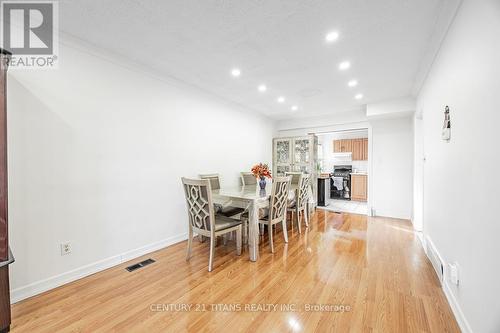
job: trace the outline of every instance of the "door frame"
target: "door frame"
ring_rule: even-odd
[[[414,141],[414,172],[413,177],[414,181],[413,186],[413,211],[411,220],[413,225],[414,230],[420,233],[424,232],[425,225],[424,220],[424,208],[425,164],[425,153],[423,117],[422,111],[420,114],[416,114],[413,119]]]
[[[307,133],[309,134],[318,135],[330,133],[348,132],[364,130],[368,130],[368,151],[367,170],[368,174],[367,191],[367,216],[373,216],[372,212],[373,198],[372,192],[373,170],[372,164],[373,162],[372,156],[373,146],[373,139],[372,128],[371,124],[367,123],[360,123],[358,124],[349,124],[353,127],[351,127],[347,124],[341,128],[335,129],[326,129]]]

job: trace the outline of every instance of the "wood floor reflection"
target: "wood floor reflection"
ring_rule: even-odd
[[[13,332],[142,332],[193,331],[236,332],[243,331],[266,332],[364,332],[460,332],[430,263],[412,229],[409,221],[383,218],[371,218],[363,215],[341,214],[317,210],[308,229],[298,234],[297,229],[289,230],[289,243],[285,245],[280,229],[275,234],[275,254],[271,253],[265,235],[260,245],[260,260],[255,263],[249,262],[247,250],[240,258],[235,255],[235,244],[230,242],[225,246],[220,242],[217,248],[213,272],[208,273],[208,243],[195,242],[191,262],[185,262],[186,241],[143,257],[155,259],[156,263],[130,273],[124,269],[130,262],[96,274],[13,305]]]

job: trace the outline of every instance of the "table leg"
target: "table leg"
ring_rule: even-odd
[[[252,261],[257,261],[259,256],[258,247],[258,233],[259,235],[258,226],[258,206],[256,201],[252,201],[248,210],[249,212],[249,219],[248,224],[249,231],[248,240],[248,244],[250,259]]]

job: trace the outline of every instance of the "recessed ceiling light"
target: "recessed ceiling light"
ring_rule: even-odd
[[[355,99],[359,99],[358,100],[363,98],[363,94],[356,94],[355,97]]]
[[[337,40],[339,36],[339,33],[336,31],[331,31],[333,32],[329,32],[325,37],[326,42],[333,42]]]
[[[285,98],[282,96],[281,96],[277,98],[277,102],[280,103],[284,103],[285,102]]]
[[[265,92],[267,89],[266,85],[262,84],[258,86],[258,90],[261,92]]]
[[[354,87],[358,85],[358,81],[356,80],[351,80],[348,82],[348,86],[350,87]]]
[[[341,70],[345,70],[349,69],[351,65],[349,61],[344,61],[339,64],[339,69]]]
[[[297,111],[298,110],[298,106],[294,105],[291,107],[292,112],[293,111]]]
[[[239,77],[241,73],[241,72],[239,68],[235,68],[231,70],[231,75],[234,77]]]

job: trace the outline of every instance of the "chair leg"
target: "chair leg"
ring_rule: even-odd
[[[304,211],[304,216],[306,227],[309,227],[309,220],[308,211],[306,208]]]
[[[260,235],[264,235],[264,225],[263,224],[259,224],[260,231]]]
[[[287,227],[286,223],[286,219],[287,218],[283,219],[282,224],[282,229],[284,230],[282,230],[284,237],[285,243],[288,243]]]
[[[300,212],[298,208],[297,207],[295,212],[296,218],[296,220],[298,228],[299,235],[301,232],[300,217]]]
[[[228,235],[229,234],[225,234],[221,237],[223,237],[223,245],[225,246],[227,245]]]
[[[210,238],[210,249],[209,262],[208,271],[211,272],[213,268],[213,261],[215,253],[215,239],[216,239],[215,235],[211,237]]]
[[[188,261],[190,259],[192,251],[192,245],[193,235],[193,231],[191,227],[189,227],[188,236],[188,243],[187,252],[186,261]]]
[[[247,244],[248,242],[248,222],[245,218],[242,222],[243,234],[243,244]]]
[[[274,253],[273,236],[272,230],[270,229],[272,229],[272,225],[268,225],[269,242],[270,244],[272,254],[273,253]]]
[[[240,225],[238,229],[236,231],[236,251],[238,256],[240,256],[242,252],[242,226]]]

